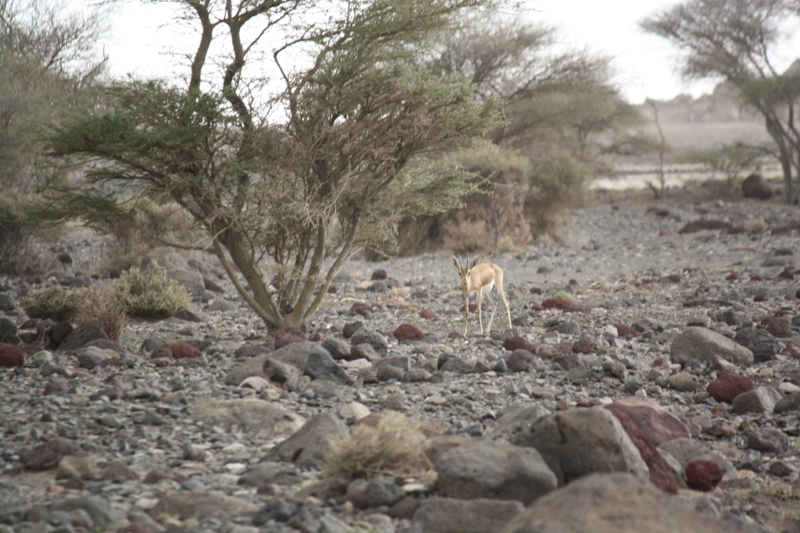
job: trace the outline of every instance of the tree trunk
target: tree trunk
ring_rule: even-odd
[[[787,141],[786,134],[778,118],[767,115],[766,120],[766,127],[768,132],[775,142],[778,149],[780,163],[782,168],[785,192],[784,199],[787,204],[792,205],[795,199],[795,190],[793,177],[792,150]]]

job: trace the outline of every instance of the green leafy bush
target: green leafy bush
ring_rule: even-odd
[[[420,429],[419,422],[412,420],[397,412],[389,412],[383,415],[376,426],[357,425],[345,437],[334,443],[324,474],[329,477],[341,477],[346,479],[369,478],[379,474],[407,475],[425,472],[427,462],[424,454],[426,447],[426,439]]]
[[[52,319],[59,322],[64,321],[72,321],[78,313],[85,289],[66,290],[57,284],[32,293],[21,300],[20,305],[30,318]]]
[[[128,315],[136,317],[149,318],[167,318],[188,307],[191,303],[191,296],[186,289],[177,282],[166,277],[165,270],[152,260],[143,271],[135,267],[125,272],[115,284],[117,300]]]

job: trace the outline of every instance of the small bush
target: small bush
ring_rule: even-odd
[[[111,283],[102,282],[94,284],[83,292],[74,321],[78,324],[91,323],[100,327],[111,340],[119,341],[127,320],[126,314],[117,298],[115,287]]]
[[[191,303],[191,296],[186,289],[177,282],[166,277],[165,270],[152,260],[143,271],[135,267],[125,272],[115,284],[117,299],[126,313],[131,316],[146,318],[167,318],[188,307]]]
[[[36,240],[37,225],[26,218],[23,208],[17,207],[25,202],[25,198],[12,198],[10,199],[0,199],[0,273],[15,275],[28,274],[35,274],[59,268],[58,260],[51,254],[42,253],[42,247],[36,245]]]
[[[762,233],[768,230],[769,228],[768,224],[764,220],[758,219],[752,219],[746,221],[744,225],[747,232],[751,234],[755,234]]]
[[[78,313],[85,289],[67,290],[57,285],[34,292],[23,298],[20,304],[30,318],[52,319],[59,322],[64,321],[72,321]]]
[[[397,412],[389,412],[383,415],[376,426],[358,425],[353,428],[348,435],[335,442],[323,475],[330,477],[342,477],[346,479],[369,478],[379,474],[402,475],[417,474],[426,471],[427,463],[424,454],[426,447],[426,440],[417,421],[412,420]]]

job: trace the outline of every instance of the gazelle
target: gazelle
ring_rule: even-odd
[[[487,334],[491,331],[491,327],[498,303],[491,295],[492,289],[496,286],[499,295],[506,307],[509,329],[512,328],[509,306],[503,290],[503,270],[495,264],[487,263],[476,265],[480,259],[480,256],[464,266],[456,256],[452,256],[453,262],[458,270],[461,277],[461,288],[464,294],[465,302],[464,335],[467,336],[467,331],[469,311],[469,295],[473,292],[477,292],[477,309],[480,331],[483,335],[482,315],[481,310],[482,297],[486,297],[493,306],[491,315],[487,330]]]

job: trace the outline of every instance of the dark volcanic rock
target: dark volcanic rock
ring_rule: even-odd
[[[710,492],[719,484],[724,475],[723,469],[714,462],[705,460],[691,461],[686,467],[685,470],[686,481],[688,486],[693,489],[705,492]]]

